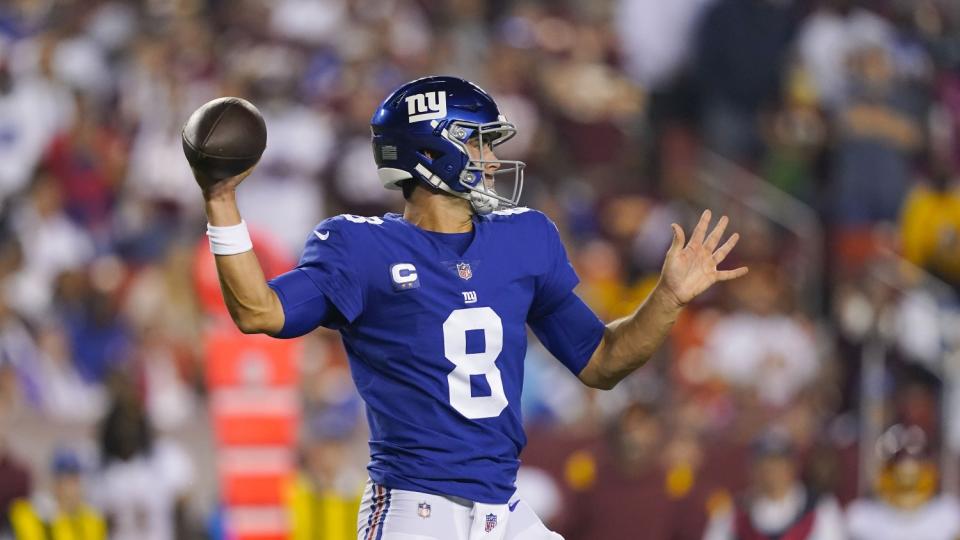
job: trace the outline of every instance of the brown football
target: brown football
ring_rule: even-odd
[[[267,135],[264,119],[255,106],[242,98],[232,97],[222,97],[206,103],[191,114],[182,130],[182,145],[186,157],[192,168],[207,178],[203,180],[215,182],[241,173],[256,164],[259,160],[266,146]]]

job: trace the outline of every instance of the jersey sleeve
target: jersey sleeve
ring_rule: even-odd
[[[542,254],[544,262],[535,279],[535,288],[533,300],[527,320],[540,318],[548,314],[562,303],[579,282],[578,278],[569,260],[565,249],[561,241],[556,225],[544,215],[538,213],[541,218],[536,241],[542,243],[544,247]]]
[[[573,292],[569,291],[565,299],[548,314],[528,321],[530,327],[546,349],[574,374],[578,375],[587,364],[603,338],[606,326],[586,304]]]
[[[569,260],[555,224],[544,215],[538,213],[540,218],[536,241],[544,246],[542,253],[545,262],[536,276],[534,298],[526,320],[536,336],[551,353],[574,374],[579,374],[586,365],[603,337],[605,326],[591,309],[573,292],[579,280]]]
[[[352,248],[358,244],[357,239],[351,239],[347,227],[343,227],[340,218],[332,218],[320,223],[311,233],[306,242],[302,256],[296,268],[272,280],[268,283],[277,293],[283,306],[285,317],[284,328],[277,337],[294,337],[308,332],[320,325],[334,328],[354,322],[363,313],[365,297],[365,281],[362,262],[358,260],[359,254]]]

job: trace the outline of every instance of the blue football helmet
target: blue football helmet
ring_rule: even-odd
[[[373,150],[380,178],[387,189],[399,189],[405,180],[414,179],[451,195],[469,200],[475,212],[485,214],[498,208],[517,206],[522,191],[524,163],[520,161],[493,159],[485,145],[498,146],[516,134],[516,128],[506,120],[490,95],[473,83],[456,77],[436,76],[418,79],[403,85],[387,97],[377,109],[371,120]],[[512,195],[507,197],[498,193],[494,187],[495,181],[505,180],[513,175]],[[476,160],[470,157],[467,145],[472,143],[475,137],[480,151]]]

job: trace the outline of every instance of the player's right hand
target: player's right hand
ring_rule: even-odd
[[[249,168],[238,175],[218,180],[212,178],[203,172],[191,167],[195,179],[201,189],[205,200],[210,200],[233,195],[237,187],[246,177],[250,175],[256,166],[254,165]]]

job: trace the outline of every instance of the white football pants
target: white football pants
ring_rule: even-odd
[[[361,503],[358,519],[358,540],[563,540],[562,536],[548,530],[529,506],[515,492],[507,504],[498,505],[473,502],[465,499],[387,488],[368,480]]]

